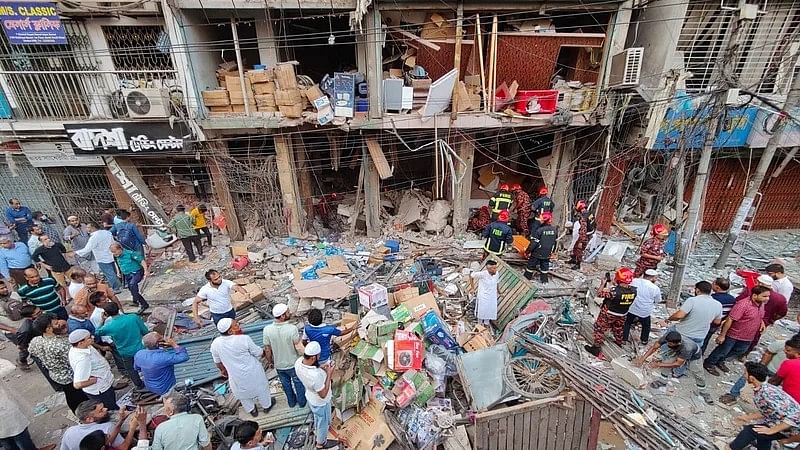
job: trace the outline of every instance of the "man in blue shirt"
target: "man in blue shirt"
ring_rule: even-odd
[[[126,249],[134,251],[144,256],[144,246],[146,242],[145,238],[139,229],[135,224],[129,222],[130,218],[130,212],[123,210],[119,211],[120,222],[115,222],[110,231],[119,243]]]
[[[13,198],[8,201],[10,206],[6,208],[5,213],[6,218],[8,221],[16,231],[20,241],[27,242],[29,233],[30,226],[33,224],[33,216],[29,208],[21,205],[20,201],[16,198]]]
[[[70,333],[78,329],[85,329],[93,335],[96,335],[96,328],[89,318],[89,314],[87,308],[81,304],[74,304],[70,309],[69,317],[67,321],[67,332]],[[99,337],[95,340],[99,342]]]
[[[735,297],[728,292],[730,288],[730,282],[727,278],[719,277],[712,284],[712,292],[711,297],[718,301],[722,306],[722,322],[724,322],[736,302]],[[705,353],[707,346],[711,339],[716,333],[721,326],[712,324],[701,348],[702,353]]]
[[[174,369],[175,365],[188,361],[189,357],[187,350],[179,345],[171,338],[164,340],[162,335],[157,332],[150,332],[141,339],[145,347],[134,355],[134,369],[141,372],[145,387],[155,394],[164,397],[169,395],[176,384]],[[172,350],[163,349],[158,347],[162,342],[172,348]]]
[[[355,322],[348,327],[340,328],[327,324],[322,324],[322,312],[317,309],[312,309],[308,314],[308,324],[304,327],[303,344],[305,345],[309,342],[313,341],[319,343],[321,350],[319,357],[319,361],[320,365],[328,363],[331,357],[331,339],[335,336],[339,336],[351,333],[358,326],[358,322]]]
[[[21,242],[14,242],[9,238],[5,236],[0,236],[0,275],[5,279],[12,278],[18,286],[26,284],[26,279],[24,273],[25,269],[33,267],[33,263],[30,256],[27,246]]]

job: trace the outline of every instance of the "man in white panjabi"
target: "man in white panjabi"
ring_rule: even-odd
[[[272,406],[272,401],[267,377],[260,360],[264,357],[264,350],[260,347],[248,336],[244,334],[236,321],[229,318],[223,318],[217,324],[217,328],[221,335],[213,340],[210,347],[213,360],[224,377],[228,378],[231,389],[234,395],[241,403],[243,408],[254,417],[258,416],[256,401],[260,404],[264,412],[268,412]]]
[[[476,316],[482,324],[487,325],[492,321],[497,319],[497,311],[499,291],[498,288],[499,277],[497,263],[491,260],[486,263],[485,269],[481,271],[472,273],[470,279],[471,286],[474,288],[474,284],[477,280],[476,306],[475,307]]]

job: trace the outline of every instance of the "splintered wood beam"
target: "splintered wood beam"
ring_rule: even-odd
[[[366,141],[368,150],[374,164],[381,179],[386,179],[392,177],[392,170],[385,156],[380,144],[376,138],[367,138]]]

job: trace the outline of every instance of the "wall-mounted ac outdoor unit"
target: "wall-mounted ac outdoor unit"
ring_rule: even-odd
[[[609,87],[614,88],[624,88],[635,87],[639,85],[643,58],[644,49],[640,47],[636,47],[626,49],[612,57],[611,71],[609,78]]]
[[[169,89],[140,88],[138,89],[122,89],[123,98],[130,118],[162,118],[169,117],[171,113]]]

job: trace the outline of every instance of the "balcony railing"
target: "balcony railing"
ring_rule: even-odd
[[[161,98],[169,98],[168,115],[180,115],[183,110],[182,89],[177,83],[175,70],[167,70],[142,72],[138,71],[67,71],[30,71],[22,72],[4,71],[0,72],[5,80],[4,92],[14,107],[14,118],[18,120],[74,120],[97,119],[123,119],[131,116],[131,108],[126,101],[125,94],[131,89],[142,89],[152,93],[160,90],[163,94],[151,100],[156,103],[162,102]]]

